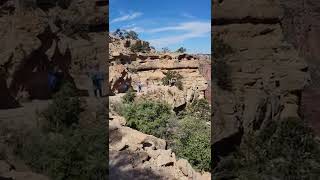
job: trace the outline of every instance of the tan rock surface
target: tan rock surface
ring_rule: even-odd
[[[198,98],[211,97],[209,96],[205,96],[205,92],[208,88],[208,80],[202,72],[199,71],[203,63],[211,64],[206,56],[182,54],[183,53],[164,53],[151,51],[146,53],[135,53],[131,52],[130,48],[124,45],[126,41],[130,41],[130,43],[134,43],[137,40],[125,39],[120,39],[110,34],[111,40],[109,43],[110,54],[109,60],[111,61],[109,81],[113,92],[116,93],[121,93],[125,92],[124,88],[126,84],[136,90],[138,82],[142,83],[144,93],[141,94],[145,97],[150,95],[150,99],[155,99],[165,100],[174,107],[178,107],[192,101],[196,93]],[[162,87],[162,79],[169,70],[178,72],[183,77],[181,81],[183,85],[183,90],[181,91],[173,87]],[[168,93],[169,90],[176,95]]]
[[[285,41],[285,36],[280,22],[283,15],[283,10],[279,2],[266,0],[256,1],[246,0],[244,1],[232,0],[218,2],[214,1],[213,13],[215,14],[213,21],[214,22],[215,36],[221,39],[233,49],[233,54],[226,56],[224,60],[230,69],[228,75],[231,80],[232,87],[230,91],[223,90],[214,84],[213,90],[214,98],[213,137],[214,149],[216,156],[223,156],[231,152],[234,147],[240,144],[242,135],[251,132],[257,132],[267,124],[271,120],[276,121],[290,117],[299,117],[298,109],[300,105],[298,101],[300,94],[304,88],[309,82],[308,65],[305,60],[299,56],[298,52],[293,45]]]
[[[0,19],[3,28],[0,31],[0,38],[1,42],[0,49],[0,64],[7,76],[1,76],[1,81],[6,81],[5,85],[1,86],[0,92],[11,91],[11,98],[16,98],[20,91],[27,91],[32,99],[48,99],[49,93],[46,74],[48,73],[49,66],[54,65],[59,66],[66,78],[72,79],[79,89],[85,90],[87,95],[90,88],[90,79],[86,76],[90,68],[89,64],[99,63],[106,72],[105,64],[107,56],[105,49],[106,37],[103,29],[94,29],[97,25],[105,24],[106,15],[104,10],[100,7],[97,7],[95,1],[72,1],[68,9],[63,9],[59,7],[50,8],[47,12],[41,9],[35,5],[33,9],[27,9],[22,5],[20,1],[12,1],[12,6],[17,8],[10,14],[2,15]]]
[[[163,140],[150,135],[147,135],[127,127],[121,125],[122,117],[114,114],[109,122],[109,153],[110,179],[131,179],[133,178],[138,180],[149,179],[177,179],[186,180],[190,179],[199,180],[207,180],[211,179],[210,174],[206,173],[203,174],[195,171],[187,161],[183,159],[177,160],[174,153],[169,149],[166,148],[166,142]]]

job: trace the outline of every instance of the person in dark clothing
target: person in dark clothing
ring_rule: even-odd
[[[50,92],[52,92],[52,93],[56,91],[57,79],[56,73],[53,72],[55,71],[50,71],[48,74],[48,81]]]
[[[100,66],[96,66],[95,70],[96,71],[92,72],[91,77],[94,88],[94,93],[95,97],[97,97],[99,92],[99,96],[102,97],[102,81],[104,80],[104,76],[102,72],[100,72],[99,67]]]
[[[140,81],[139,81],[137,85],[138,87],[138,92],[141,92],[142,90],[142,85]]]
[[[59,88],[61,85],[63,77],[63,73],[62,73],[61,69],[60,69],[57,67],[56,66],[53,70],[49,71],[48,76],[48,81],[50,92],[53,93],[57,92],[59,89]]]

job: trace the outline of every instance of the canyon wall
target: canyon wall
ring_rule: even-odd
[[[284,10],[284,16],[282,20],[282,25],[286,40],[294,45],[302,58],[303,56],[308,64],[311,80],[310,85],[302,91],[301,104],[301,114],[309,123],[311,128],[315,131],[318,136],[320,135],[320,122],[318,117],[320,116],[320,111],[319,106],[320,96],[319,91],[320,93],[320,2],[316,1],[306,0],[299,0],[295,1],[281,0],[281,4]]]
[[[110,41],[109,46],[110,52],[109,56],[110,64],[109,72],[110,72],[109,80],[112,93],[121,93],[126,92],[127,88],[131,87],[137,91],[137,83],[140,81],[143,85],[143,90],[146,96],[152,95],[157,96],[156,98],[168,101],[176,108],[186,105],[187,102],[191,102],[196,96],[202,98],[206,97],[210,99],[208,82],[210,77],[210,73],[211,63],[209,58],[181,53],[163,53],[152,50],[149,52],[132,52],[130,48],[125,44],[132,44],[142,40],[122,39],[109,34]],[[182,76],[181,83],[183,87],[182,90],[172,86],[164,86],[161,81],[162,79],[168,71],[176,71]]]
[[[0,22],[2,26],[0,34],[1,43],[0,48],[0,53],[1,79],[0,94],[7,94],[6,102],[1,101],[1,108],[10,108],[18,106],[18,101],[26,96],[31,99],[49,99],[51,95],[48,86],[48,73],[53,67],[57,67],[62,71],[63,79],[72,81],[83,95],[88,95],[90,90],[89,86],[91,82],[86,78],[86,74],[90,71],[90,65],[95,64],[100,64],[104,67],[107,58],[105,45],[106,41],[105,32],[107,29],[106,21],[107,13],[107,4],[96,3],[95,1],[73,1],[69,4],[55,5],[48,3],[40,3],[37,1],[28,1],[28,3],[23,3],[19,1],[8,0],[2,2],[0,9],[1,13]]]
[[[223,60],[230,71],[227,73],[231,82],[231,88],[225,90],[215,84],[213,86],[213,126],[213,134],[212,141],[214,154],[217,162],[220,157],[230,154],[242,141],[242,137],[250,133],[256,133],[263,128],[271,121],[280,121],[287,118],[301,118],[300,110],[301,108],[301,95],[304,89],[309,83],[310,79],[308,65],[305,59],[299,55],[299,52],[292,43],[286,41],[287,34],[283,30],[283,24],[282,22],[285,12],[280,2],[269,0],[261,0],[257,1],[247,0],[232,0],[218,1],[214,0],[212,12],[213,16],[212,23],[213,36],[220,39],[232,48],[233,53],[225,56]],[[220,44],[212,44],[215,48]],[[213,58],[213,62],[218,60]]]

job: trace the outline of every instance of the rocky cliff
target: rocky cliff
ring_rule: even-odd
[[[319,62],[320,58],[320,13],[319,9],[320,7],[320,3],[316,1],[303,0],[293,1],[282,0],[281,3],[284,10],[284,16],[282,20],[282,25],[286,40],[292,43],[295,47],[301,56],[305,58],[306,62],[308,63],[311,80],[310,85],[302,91],[301,106],[301,115],[307,120],[319,137],[320,134],[320,123],[319,118],[320,112],[318,104],[320,97],[318,92],[320,91],[320,66]]]
[[[205,98],[210,99],[210,86],[209,82],[211,77],[211,62],[208,56],[193,55],[182,53],[166,53],[158,52],[149,47],[148,43],[138,39],[124,38],[118,37],[110,33],[109,36],[109,75],[110,91],[113,96],[109,97],[110,116],[109,123],[109,167],[111,179],[129,179],[134,177],[136,179],[187,179],[206,180],[211,178],[211,173],[200,173],[193,169],[187,160],[176,158],[175,153],[168,149],[166,141],[150,135],[148,135],[125,126],[126,120],[112,110],[113,105],[120,103],[121,98],[128,90],[129,86],[138,92],[138,82],[142,83],[142,92],[137,93],[136,101],[140,98],[160,101],[164,101],[172,106],[174,111],[179,111],[185,108],[187,104],[197,98]],[[172,85],[164,85],[162,80],[170,70],[177,72],[181,75],[181,80],[182,88]],[[145,44],[146,51],[142,50],[137,52],[132,48],[136,43]]]
[[[122,93],[126,91],[126,85],[136,90],[137,90],[137,81],[142,83],[144,92],[146,96],[155,92],[159,93],[158,99],[162,94],[164,95],[163,100],[174,100],[170,104],[177,108],[184,105],[189,101],[191,101],[196,96],[209,98],[208,83],[210,76],[207,72],[210,72],[210,59],[203,56],[198,56],[181,53],[161,53],[154,50],[146,52],[132,52],[129,46],[141,40],[123,39],[110,35],[109,34],[110,41],[109,46],[110,52],[109,57],[110,63],[109,80],[112,93]],[[183,86],[183,89],[167,86],[168,87],[157,88],[162,86],[162,79],[168,71],[177,71],[182,77],[181,81]],[[168,93],[169,91],[174,92],[174,94]]]
[[[187,179],[203,180],[207,180],[211,179],[211,173],[200,173],[194,170],[187,160],[176,158],[175,154],[171,149],[167,149],[167,145],[166,141],[140,132],[125,126],[125,122],[124,118],[114,114],[110,114],[109,127],[109,175],[110,179],[157,179],[161,180],[170,179],[189,180]]]
[[[78,0],[70,1],[46,1],[26,0],[22,1],[12,0],[4,0],[0,2],[0,21],[1,25],[0,34],[0,108],[1,113],[0,121],[1,125],[0,152],[0,179],[35,180],[47,180],[51,178],[35,173],[28,163],[22,161],[13,150],[20,139],[15,137],[26,132],[30,133],[30,129],[38,131],[39,126],[34,124],[40,119],[36,112],[41,112],[50,103],[51,93],[48,88],[48,73],[54,66],[62,71],[63,80],[70,80],[75,84],[82,96],[86,96],[90,94],[91,84],[90,79],[87,75],[91,65],[99,63],[102,69],[106,62],[106,39],[105,32],[108,28],[106,22],[108,15],[107,9],[108,1],[82,1]],[[25,102],[25,100],[36,100],[31,102]],[[41,99],[47,101],[38,101],[35,99]],[[92,110],[88,116],[92,117]],[[107,67],[103,69],[107,72]],[[27,140],[27,136],[22,138]]]
[[[218,1],[214,0],[212,9],[213,17],[212,21],[213,25],[214,36],[232,48],[232,53],[222,58],[225,64],[226,73],[231,84],[230,88],[226,89],[213,84],[213,104],[214,108],[213,117],[213,130],[214,134],[212,138],[214,155],[218,161],[219,156],[224,156],[235,150],[233,149],[241,144],[243,136],[249,133],[254,133],[265,127],[271,121],[278,121],[288,118],[301,118],[300,110],[301,106],[301,95],[305,87],[309,82],[309,65],[292,43],[288,42],[286,39],[290,33],[285,33],[283,25],[284,15],[288,15],[280,2],[276,1],[266,0],[253,1],[249,0],[238,0]],[[214,48],[219,48],[219,44],[213,44]]]
[[[5,74],[1,78],[0,94],[8,94],[6,101],[1,101],[1,108],[10,108],[18,105],[18,100],[26,96],[31,99],[48,99],[51,95],[48,88],[47,75],[51,67],[57,67],[62,71],[64,79],[68,79],[74,82],[84,95],[88,93],[88,84],[90,85],[85,75],[90,69],[89,65],[98,63],[103,66],[106,61],[105,40],[106,42],[105,32],[107,29],[106,19],[107,15],[106,4],[93,1],[70,1],[70,3],[62,3],[54,4],[44,1],[41,3],[37,1],[28,1],[24,2],[9,0],[1,1],[0,9],[1,13],[0,21],[2,26],[0,34],[1,43],[0,48],[0,58],[1,74]]]

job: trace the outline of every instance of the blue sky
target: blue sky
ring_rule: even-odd
[[[109,15],[110,31],[112,32],[118,28],[122,29],[133,30],[138,32],[140,39],[149,41],[151,45],[159,49],[166,47],[172,50],[175,50],[182,46],[186,48],[188,53],[211,53],[211,0],[132,0],[110,0],[109,9]]]

